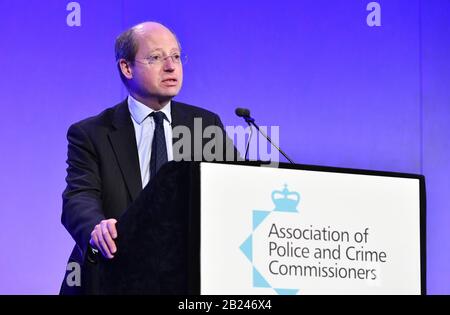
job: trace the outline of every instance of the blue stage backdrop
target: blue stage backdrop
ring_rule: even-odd
[[[137,0],[96,1],[34,0],[0,1],[1,68],[4,73],[0,79],[1,96],[0,137],[3,148],[0,157],[0,236],[1,244],[0,267],[0,294],[54,294],[58,292],[73,241],[60,223],[61,194],[65,186],[66,132],[71,123],[96,114],[126,97],[116,69],[113,50],[115,37],[123,30],[145,20],[159,21],[175,30],[189,59],[185,67],[185,83],[178,100],[204,107],[218,113],[226,126],[243,124],[234,114],[234,107],[249,107],[260,125],[280,125],[280,145],[298,163],[402,172],[420,173],[426,175],[428,200],[427,227],[427,261],[428,293],[435,294],[450,294],[450,175],[450,1],[446,0],[302,0],[282,1],[240,0],[218,1],[196,0],[151,1]]]

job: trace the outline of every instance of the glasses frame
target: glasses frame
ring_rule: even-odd
[[[134,61],[142,64],[155,65],[161,65],[165,63],[169,58],[171,59],[172,63],[176,64],[180,64],[182,65],[186,64],[187,60],[187,56],[183,54],[179,53],[175,53],[170,55],[165,56],[154,56],[156,57],[161,57],[161,59],[160,60],[156,60],[152,59],[153,56],[145,57],[147,58],[136,59],[136,57]],[[178,56],[179,56],[179,60],[177,61],[174,59]],[[144,60],[146,61],[141,61]]]

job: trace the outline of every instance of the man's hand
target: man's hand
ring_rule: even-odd
[[[113,254],[117,251],[117,248],[114,239],[117,238],[117,232],[115,224],[117,223],[117,219],[110,219],[106,220],[102,220],[98,225],[96,225],[94,229],[91,233],[90,245],[100,251],[104,257],[110,259],[114,258]]]

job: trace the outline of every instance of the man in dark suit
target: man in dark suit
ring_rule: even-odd
[[[121,78],[128,90],[129,96],[125,101],[95,116],[72,125],[68,131],[67,187],[63,193],[62,223],[77,243],[68,262],[81,265],[93,255],[101,255],[107,259],[113,259],[117,249],[115,241],[117,237],[116,223],[125,210],[137,197],[140,192],[155,175],[163,164],[171,160],[209,160],[240,159],[239,155],[225,133],[219,117],[215,114],[200,108],[173,101],[172,98],[178,94],[182,85],[183,75],[181,50],[176,36],[163,25],[152,22],[146,22],[133,27],[123,33],[117,38],[115,48],[117,64]],[[70,282],[67,278],[71,270],[69,268],[60,290],[62,294],[74,294],[83,293],[83,289],[79,282]],[[210,128],[209,139],[202,137],[203,132]],[[214,147],[211,153],[204,149]],[[194,138],[201,136],[200,143]],[[201,135],[196,134],[199,128]]]

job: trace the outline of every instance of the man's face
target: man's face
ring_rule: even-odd
[[[183,74],[182,64],[175,62],[168,56],[175,55],[180,55],[180,49],[177,41],[173,34],[168,30],[164,28],[152,28],[151,30],[141,29],[136,31],[136,38],[138,45],[138,49],[132,69],[132,78],[129,85],[130,91],[135,93],[139,97],[146,100],[154,100],[160,103],[168,101],[178,94],[182,86]],[[154,62],[149,64],[150,59],[155,59],[155,57],[162,58],[163,62]]]

